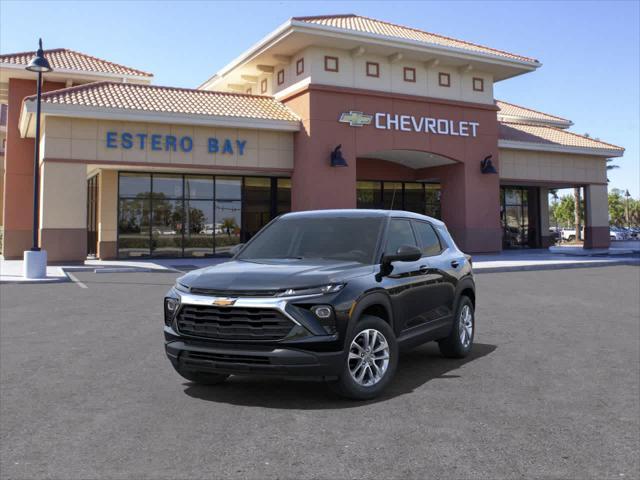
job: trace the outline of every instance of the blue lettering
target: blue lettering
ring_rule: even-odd
[[[193,144],[192,140],[189,136],[185,136],[180,138],[180,146],[181,150],[185,152],[189,152],[192,150]]]
[[[176,150],[176,137],[171,135],[167,135],[165,138],[165,150],[168,151],[170,150],[175,152]]]
[[[140,143],[140,149],[145,149],[145,143],[147,136],[147,134],[136,134],[136,135],[140,140],[139,145]]]
[[[208,152],[211,153],[216,153],[219,151],[219,147],[218,140],[217,138],[209,138],[208,141]]]
[[[226,153],[233,154],[233,151],[231,142],[229,139],[225,139],[223,148],[222,153],[224,154]]]
[[[161,140],[162,136],[158,134],[155,134],[151,135],[151,146],[152,150],[161,150]]]
[[[127,149],[131,149],[133,144],[132,139],[133,137],[131,133],[124,132],[121,136],[121,144],[122,148]]]
[[[106,135],[106,147],[109,148],[117,148],[116,141],[116,132],[107,132]]]
[[[236,143],[239,155],[243,155],[245,146],[246,144],[246,140],[240,141],[241,140],[236,140]]]

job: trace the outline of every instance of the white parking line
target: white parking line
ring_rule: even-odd
[[[77,285],[81,288],[87,289],[89,287],[88,286],[79,280],[76,276],[69,272],[66,272],[68,277]]]

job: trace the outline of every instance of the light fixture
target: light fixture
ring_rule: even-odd
[[[331,153],[330,159],[332,167],[348,167],[347,161],[343,158],[341,150],[341,144],[339,144]]]
[[[480,163],[481,173],[484,174],[496,174],[498,173],[492,163],[492,155],[487,155]]]
[[[31,60],[26,69],[26,70],[39,73],[45,73],[50,72],[53,70],[49,62],[44,55],[42,44],[42,39],[39,39],[39,47],[35,55]]]

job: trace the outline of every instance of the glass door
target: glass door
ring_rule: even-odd
[[[98,233],[98,187],[98,175],[95,175],[87,180],[87,255],[95,257],[97,255]]]

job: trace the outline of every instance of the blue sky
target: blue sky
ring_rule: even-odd
[[[38,36],[42,36],[47,48],[66,47],[155,73],[155,84],[195,87],[247,48],[292,16],[340,13],[355,13],[438,33],[537,58],[544,65],[536,72],[496,84],[496,97],[571,119],[575,124],[572,131],[591,135],[626,148],[624,157],[615,161],[621,168],[610,172],[610,186],[629,190],[635,198],[640,196],[640,1],[579,2],[526,1],[376,2],[321,1],[193,2],[189,1],[143,2],[109,1],[65,2],[60,1],[36,2],[0,0],[0,52],[7,53],[34,49]]]

